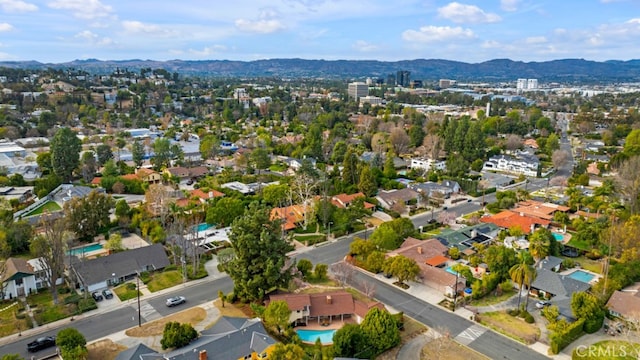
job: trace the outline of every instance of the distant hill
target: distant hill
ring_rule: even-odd
[[[91,73],[109,73],[117,68],[135,71],[144,68],[163,68],[168,71],[188,75],[223,77],[270,77],[352,79],[371,77],[386,78],[388,74],[394,74],[401,69],[411,71],[410,79],[435,80],[446,78],[462,81],[470,80],[479,81],[512,81],[518,78],[536,78],[543,81],[578,82],[582,83],[605,82],[621,82],[640,81],[640,60],[598,62],[581,59],[568,59],[540,62],[526,62],[498,59],[473,64],[455,61],[432,59],[420,59],[390,62],[370,60],[331,60],[277,59],[249,61],[211,60],[198,61],[178,60],[161,61],[143,60],[102,61],[94,59],[87,59],[55,64],[34,61],[0,62],[0,67],[32,69],[61,68],[71,68],[82,69]]]

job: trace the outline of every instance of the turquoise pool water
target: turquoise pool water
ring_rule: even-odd
[[[322,344],[333,344],[333,336],[336,331],[335,329],[331,330],[311,330],[297,329],[296,332],[300,338],[304,342],[315,343],[319,338]]]
[[[206,223],[201,223],[196,226],[196,230],[199,232],[202,232],[207,230],[213,226]]]
[[[552,234],[556,241],[563,241],[564,239],[564,235],[559,233],[552,232]]]
[[[99,244],[92,244],[90,245],[78,248],[70,249],[72,250],[67,251],[67,255],[72,255],[76,256],[80,255],[81,256],[89,252],[103,249],[103,245]]]
[[[578,270],[568,275],[569,277],[582,282],[588,283],[592,280],[594,279],[595,275],[589,273],[581,270]]]
[[[457,274],[457,272],[453,270],[451,266],[450,266],[445,269],[445,270],[450,273],[454,275],[456,275],[460,276],[460,274]]]

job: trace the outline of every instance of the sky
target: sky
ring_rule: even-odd
[[[571,58],[579,58],[598,61],[640,59],[640,0],[462,0],[456,1],[422,0],[88,0],[0,0],[0,61],[32,60],[55,63],[84,59],[116,60],[139,59],[162,60],[251,60],[280,58],[370,60],[390,61],[420,59],[444,59],[475,63],[500,58],[529,62]]]

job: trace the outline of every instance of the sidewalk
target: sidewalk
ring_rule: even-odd
[[[99,304],[98,308],[82,314],[63,319],[36,327],[31,329],[25,330],[18,334],[15,334],[0,338],[0,346],[18,341],[24,337],[29,337],[41,334],[45,332],[61,328],[69,325],[74,321],[89,318],[97,315],[106,313],[120,308],[124,306],[134,306],[138,299],[136,298],[125,301],[120,301],[114,294],[114,298],[110,300],[111,304]],[[190,281],[180,286],[186,288],[206,282],[212,281],[224,276],[217,270],[217,257],[205,263],[205,268],[210,276],[204,278]],[[167,288],[154,293],[149,292],[141,283],[141,302],[163,296],[168,293],[176,290],[176,287]]]

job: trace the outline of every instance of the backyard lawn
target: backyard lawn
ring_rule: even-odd
[[[149,291],[154,292],[168,288],[178,285],[183,282],[183,278],[181,273],[177,270],[171,270],[169,271],[159,272],[151,274],[151,280],[147,284]]]
[[[574,235],[569,241],[567,244],[568,246],[576,248],[581,250],[588,251],[590,250],[594,247],[585,241],[578,241]]]
[[[523,320],[512,316],[503,311],[498,312],[490,312],[479,314],[478,317],[483,325],[487,326],[505,335],[525,344],[533,344],[540,336],[540,330],[536,325],[527,323]]]
[[[580,264],[581,268],[600,274],[602,273],[602,262],[598,260],[593,260],[589,259],[584,256],[582,256],[575,258],[568,258],[563,256],[562,259],[569,259]]]
[[[29,213],[24,215],[26,216],[39,215],[46,211],[47,212],[53,212],[61,210],[61,208],[56,202],[52,201],[48,201],[41,206],[35,209]]]

